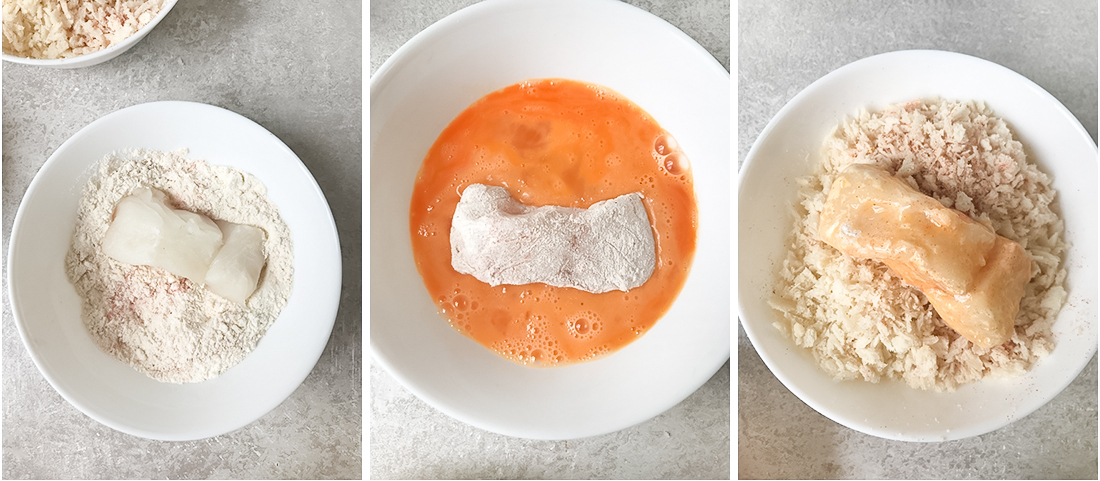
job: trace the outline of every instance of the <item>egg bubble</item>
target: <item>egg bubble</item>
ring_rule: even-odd
[[[557,304],[559,300],[559,296],[552,290],[548,290],[544,292],[545,302],[555,304]]]
[[[572,325],[574,332],[580,335],[584,335],[588,334],[589,330],[589,325],[588,320],[582,317],[575,320]]]
[[[662,162],[662,166],[667,173],[674,175],[680,175],[686,172],[690,167],[687,157],[681,153],[677,152],[665,157]]]
[[[458,311],[465,311],[470,308],[470,301],[468,297],[464,295],[459,294],[452,298],[452,306]]]
[[[584,357],[585,360],[593,360],[604,356],[610,353],[610,348],[606,345],[603,345],[592,348]]]
[[[544,367],[556,365],[564,360],[565,356],[557,341],[552,336],[546,335],[520,337],[513,337],[502,339],[492,344],[490,348],[501,356],[523,365]]]
[[[550,324],[546,317],[538,314],[528,313],[526,321],[526,325],[527,341],[530,342],[530,341],[544,337],[549,330]]]
[[[577,339],[584,340],[591,339],[598,334],[601,329],[600,316],[594,312],[590,311],[583,311],[567,317],[565,323],[567,331],[571,336]]]
[[[654,142],[654,151],[659,155],[665,156],[679,150],[678,142],[668,133],[666,132],[657,137]]]

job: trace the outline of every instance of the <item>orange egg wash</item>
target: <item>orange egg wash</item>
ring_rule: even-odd
[[[410,229],[414,258],[425,285],[441,314],[454,329],[511,361],[528,366],[557,366],[596,359],[623,347],[647,332],[668,310],[685,283],[695,250],[698,216],[689,162],[671,135],[637,105],[605,87],[570,80],[546,79],[527,81],[498,90],[476,101],[451,122],[427,153],[416,179],[410,210]],[[531,206],[552,205],[585,208],[596,202],[640,191],[655,235],[657,262],[651,277],[638,288],[599,294],[542,284],[492,286],[451,268],[450,225],[462,190],[472,182],[505,187],[514,199]]]

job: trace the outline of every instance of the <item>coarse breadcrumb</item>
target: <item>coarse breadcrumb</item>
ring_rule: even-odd
[[[814,175],[800,178],[799,204],[794,208],[795,223],[771,305],[782,314],[774,325],[800,346],[809,350],[822,368],[838,380],[859,379],[875,382],[885,379],[901,379],[913,388],[942,391],[985,378],[1020,375],[1054,348],[1050,325],[1066,300],[1064,256],[1063,222],[1053,209],[1055,194],[1050,178],[1026,159],[1023,147],[1013,136],[1007,125],[980,101],[953,102],[936,99],[892,105],[880,113],[863,112],[843,124],[826,140],[824,160]],[[909,286],[878,261],[851,258],[819,240],[817,233],[818,218],[836,174],[852,163],[876,164],[904,180],[923,193],[992,227],[998,234],[1022,244],[1032,259],[1032,275],[1023,297],[1011,340],[1000,346],[982,350],[947,326],[919,290]]]
[[[137,32],[154,18],[162,7],[162,0],[3,0],[3,53],[22,57],[40,59],[54,59],[74,57],[101,50],[117,43]]]

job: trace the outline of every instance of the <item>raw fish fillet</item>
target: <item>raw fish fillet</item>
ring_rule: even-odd
[[[261,270],[266,262],[263,252],[264,231],[257,227],[218,220],[217,225],[224,235],[224,244],[212,261],[205,277],[206,286],[214,293],[243,305],[247,299],[256,289]]]
[[[166,204],[166,195],[157,189],[139,188],[132,195],[122,198],[116,205],[113,219],[103,239],[102,251],[108,256],[123,263],[158,267],[201,284],[211,261],[222,246],[223,236],[215,222],[202,215],[172,208]]]
[[[212,220],[203,215],[168,207],[166,194],[156,189],[140,188],[116,204],[114,216],[103,239],[102,251],[108,256],[123,263],[157,267],[205,286],[215,294],[241,304],[255,291],[265,260],[263,252],[264,231],[256,227]]]
[[[640,193],[632,193],[592,204],[588,209],[554,206],[532,207],[516,201],[501,187],[472,184],[465,189],[453,215],[450,236],[453,268],[460,273],[469,274],[491,286],[541,283],[561,287],[571,287],[594,293],[616,290],[625,291],[642,285],[652,275],[656,258],[654,235]]]
[[[900,179],[873,165],[853,164],[839,174],[830,189],[819,219],[818,235],[822,241],[853,257],[875,259],[882,262],[908,283],[924,293],[946,324],[980,347],[986,348],[1002,344],[1013,336],[1015,319],[1025,287],[1031,276],[1031,258],[1019,244],[996,234],[992,229],[969,218],[966,214],[944,206],[936,200],[917,191]]]

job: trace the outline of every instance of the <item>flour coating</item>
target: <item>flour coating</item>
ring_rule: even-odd
[[[594,293],[616,290],[625,291],[642,285],[654,271],[656,257],[654,236],[640,193],[632,193],[592,204],[588,209],[553,206],[531,207],[512,199],[505,188],[472,183],[464,191],[453,216],[451,230],[452,266],[457,272],[470,274],[489,285],[542,283],[559,287],[571,287]]]
[[[159,381],[176,383],[197,382],[212,378],[241,362],[255,347],[286,304],[292,288],[293,258],[290,231],[267,195],[265,186],[254,176],[232,168],[208,165],[205,161],[186,158],[187,151],[165,152],[138,149],[114,153],[105,157],[83,191],[77,222],[66,260],[66,273],[82,299],[82,317],[89,334],[104,351]],[[267,234],[263,248],[267,260],[256,291],[243,306],[213,293],[203,286],[155,267],[125,264],[104,255],[101,244],[119,200],[141,187],[158,189],[166,193],[172,207],[202,214],[214,219],[258,227]]]

